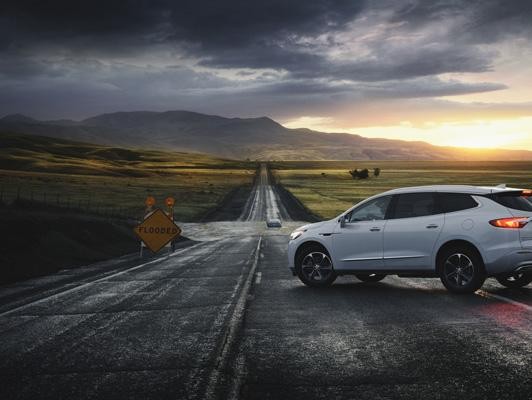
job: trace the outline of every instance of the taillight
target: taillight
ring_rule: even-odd
[[[531,197],[532,195],[532,190],[523,190],[522,192],[522,196],[527,197]]]
[[[499,228],[518,229],[522,228],[529,222],[529,218],[527,217],[514,217],[512,218],[507,218],[497,219],[489,221],[491,225]]]

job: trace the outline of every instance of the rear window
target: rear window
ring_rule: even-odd
[[[523,211],[532,212],[532,202],[530,196],[522,196],[522,192],[505,192],[494,194],[487,196],[496,202],[506,207],[511,209]]]
[[[442,212],[447,213],[465,210],[477,207],[479,204],[475,201],[471,195],[458,193],[438,193],[439,204]]]

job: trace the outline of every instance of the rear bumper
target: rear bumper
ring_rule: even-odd
[[[532,273],[532,249],[519,249],[506,254],[495,260],[485,265],[487,274],[491,276],[511,273],[514,272],[528,272]]]

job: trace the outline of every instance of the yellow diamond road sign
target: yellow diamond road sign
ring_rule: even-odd
[[[140,224],[134,228],[134,231],[137,235],[152,252],[157,252],[172,240],[179,236],[182,230],[161,210],[157,209]]]

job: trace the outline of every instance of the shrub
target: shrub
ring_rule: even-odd
[[[365,179],[369,178],[369,170],[366,168],[359,171],[358,169],[350,170],[349,172],[353,178],[354,179]]]

